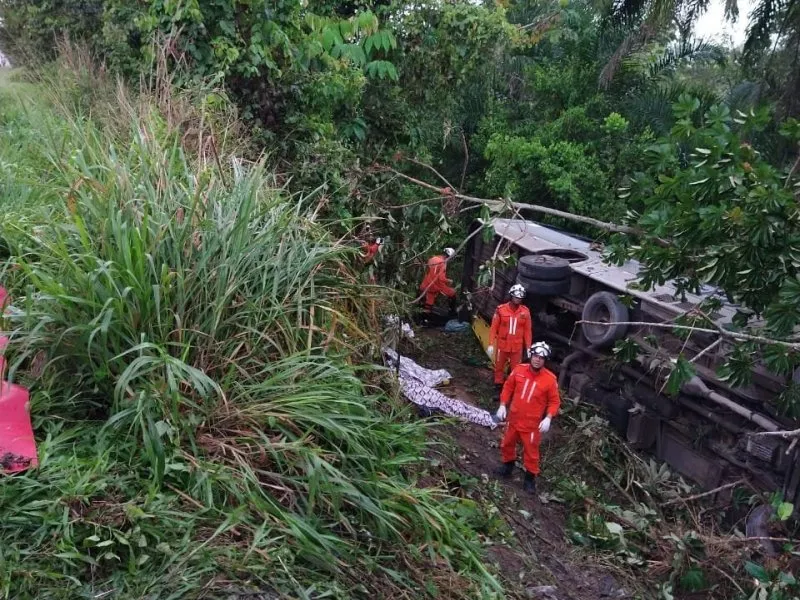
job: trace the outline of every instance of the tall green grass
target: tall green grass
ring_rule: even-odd
[[[6,323],[11,335],[12,376],[32,386],[32,411],[40,452],[40,468],[0,480],[0,594],[7,598],[155,598],[222,597],[248,592],[303,598],[340,597],[492,597],[501,591],[482,566],[473,531],[454,512],[456,500],[437,489],[414,487],[414,473],[424,456],[424,425],[404,420],[388,396],[362,379],[380,376],[357,366],[361,356],[376,345],[373,303],[381,301],[376,291],[360,286],[351,266],[352,255],[317,219],[312,199],[287,195],[263,164],[244,167],[225,152],[217,131],[202,130],[189,140],[186,122],[212,123],[214,115],[177,119],[157,99],[132,101],[118,90],[114,106],[87,114],[68,102],[52,104],[47,118],[31,118],[32,110],[0,111],[0,125],[13,122],[24,145],[16,150],[15,186],[0,188],[0,206],[12,206],[15,195],[26,194],[26,209],[7,211],[0,224],[9,255],[0,277],[12,290],[15,306]],[[198,137],[212,138],[213,158]]]

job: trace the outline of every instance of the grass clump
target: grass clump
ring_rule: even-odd
[[[245,168],[214,141],[214,131],[200,131],[212,143],[187,143],[186,121],[164,113],[159,99],[129,101],[119,88],[112,122],[62,106],[47,119],[25,119],[32,112],[0,110],[3,120],[31,133],[15,158],[29,167],[13,188],[0,188],[0,205],[10,206],[21,188],[38,211],[22,219],[7,211],[1,225],[8,256],[1,278],[12,290],[15,305],[5,321],[11,336],[12,376],[30,385],[40,458],[40,468],[3,480],[0,491],[0,595],[9,598],[142,598],[227,597],[256,592],[266,597],[488,597],[499,593],[495,580],[483,569],[471,530],[449,510],[454,499],[437,489],[414,487],[414,472],[423,456],[423,425],[398,419],[391,400],[377,388],[365,386],[353,359],[374,345],[373,298],[350,267],[351,254],[319,221],[308,199],[288,196],[262,164]],[[213,161],[202,153],[213,147]]]

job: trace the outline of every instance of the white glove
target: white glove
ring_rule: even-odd
[[[486,350],[489,357],[492,358],[494,354],[494,346],[491,345],[487,347],[487,350]]]
[[[504,421],[506,417],[507,413],[507,409],[505,405],[500,405],[500,406],[497,411],[496,415],[499,421]]]
[[[549,429],[551,424],[551,418],[547,415],[540,423],[539,428],[540,433],[545,433],[550,430]]]

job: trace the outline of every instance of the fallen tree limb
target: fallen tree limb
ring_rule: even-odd
[[[773,431],[759,432],[755,432],[748,434],[752,437],[761,436],[765,437],[768,436],[776,437],[780,437],[784,439],[789,439],[796,438],[800,437],[800,429],[793,430]]]
[[[798,544],[798,540],[789,538],[779,537],[730,537],[728,538],[723,538],[719,539],[711,538],[702,538],[704,543],[707,545],[725,545],[733,543],[740,543],[755,542],[768,541],[782,543]]]
[[[685,503],[706,497],[736,486],[747,483],[743,478],[738,481],[724,485],[708,491],[684,498],[679,498],[668,501],[662,504],[662,506],[667,506],[679,503]]]
[[[794,350],[800,350],[800,343],[794,342],[789,342],[755,335],[732,332],[722,329],[700,328],[694,326],[680,325],[668,323],[638,322],[603,322],[580,320],[575,325],[585,324],[609,327],[618,325],[622,325],[634,327],[650,327],[662,329],[671,329],[688,330],[701,333],[717,334],[724,337],[741,341],[748,341],[765,344],[779,345]]]
[[[562,218],[574,222],[586,224],[607,232],[635,235],[642,234],[637,228],[602,221],[593,218],[574,214],[545,206],[481,198],[458,193],[453,187],[441,188],[407,175],[390,167],[381,167],[384,171],[392,172],[397,176],[426,189],[437,191],[445,196],[450,195],[468,202],[485,205],[499,209],[505,206],[519,210],[527,210]],[[415,164],[429,168],[429,166],[417,161],[410,160]],[[441,180],[448,181],[434,170]]]

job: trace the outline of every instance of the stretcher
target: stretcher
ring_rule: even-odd
[[[475,315],[472,320],[472,328],[474,333],[482,347],[493,364],[494,364],[494,356],[489,356],[487,349],[489,346],[491,330],[491,326],[479,315]]]

